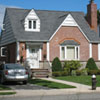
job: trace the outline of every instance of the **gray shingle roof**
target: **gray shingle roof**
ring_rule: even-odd
[[[24,29],[24,24],[23,22],[26,15],[28,15],[28,14],[31,10],[20,9],[12,8],[7,8],[6,11],[6,15],[10,16],[9,17],[9,22],[11,26],[12,29],[10,29],[8,30],[12,32],[9,33],[14,35],[12,35],[13,37],[9,37],[8,41],[7,42],[5,41],[4,43],[4,39],[5,39],[3,35],[0,37],[2,37],[1,42],[1,44],[6,44],[11,42],[11,41],[10,38],[13,40],[12,42],[17,41],[49,41],[50,38],[54,33],[57,29],[67,16],[69,14],[73,15],[72,16],[80,27],[88,39],[93,42],[99,42],[100,40],[98,36],[97,37],[96,32],[92,31],[86,21],[84,17],[84,14],[81,12],[74,12],[58,11],[53,11],[39,10],[35,10],[36,13],[40,19],[41,23],[40,30],[40,32],[26,32]],[[5,37],[7,35],[6,33]]]
[[[80,45],[80,44],[73,40],[65,40],[64,42],[59,45],[76,45],[76,46]]]

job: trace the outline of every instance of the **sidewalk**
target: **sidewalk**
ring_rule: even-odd
[[[88,93],[95,93],[100,92],[100,87],[96,87],[98,88],[95,90],[91,90],[91,86],[84,85],[82,84],[71,82],[60,80],[55,79],[51,78],[42,78],[42,79],[51,81],[56,82],[57,82],[69,85],[76,86],[76,88],[64,89],[55,89],[45,90],[41,89],[37,90],[15,90],[13,91],[17,93],[16,94],[11,96],[22,96],[20,97],[25,96],[39,96],[54,95],[60,95],[73,94]]]
[[[65,84],[75,86],[77,91],[79,88],[79,90],[82,89],[82,90],[85,89],[83,90],[89,89],[90,91],[91,87],[91,86],[81,84],[72,82],[61,80],[50,78],[43,78],[41,79],[46,80],[56,82]]]

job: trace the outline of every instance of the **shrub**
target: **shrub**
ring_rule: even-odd
[[[71,74],[72,76],[76,76],[76,71],[74,70],[72,70]]]
[[[86,69],[87,68],[90,70],[98,70],[98,68],[93,58],[90,58],[87,63],[86,65]]]
[[[55,71],[57,72],[52,72],[52,76],[57,77],[61,76],[61,72],[59,72]]]
[[[82,72],[81,70],[76,70],[76,75],[79,76],[83,73]]]
[[[66,61],[64,65],[64,70],[69,72],[70,75],[72,71],[73,70],[77,70],[80,66],[81,68],[81,65],[79,61]]]
[[[88,75],[94,75],[92,74],[98,75],[98,72],[100,71],[96,70],[89,70],[88,73]]]
[[[61,76],[68,76],[69,75],[67,71],[62,71],[61,74]]]
[[[55,71],[57,72],[52,72],[52,76],[56,77],[63,76],[68,76],[68,72],[66,71],[57,71],[59,72]]]
[[[53,60],[52,65],[52,72],[58,71],[62,71],[62,66],[60,61],[58,57],[57,57]]]
[[[86,69],[82,69],[81,71],[81,75],[88,75],[88,70]]]
[[[98,75],[100,75],[100,70],[98,70]]]

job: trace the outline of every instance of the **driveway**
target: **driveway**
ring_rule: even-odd
[[[28,84],[24,85],[21,83],[13,82],[9,82],[3,85],[11,88],[11,89],[16,90],[38,90],[42,89],[45,90],[49,90],[50,88],[45,87],[36,85],[34,84],[26,83]]]

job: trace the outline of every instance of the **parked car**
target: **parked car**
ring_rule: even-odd
[[[23,82],[23,84],[27,84],[28,78],[28,73],[26,69],[22,66],[19,64],[3,64],[1,65],[0,66],[0,82],[3,83],[7,81],[14,81],[19,82]]]

